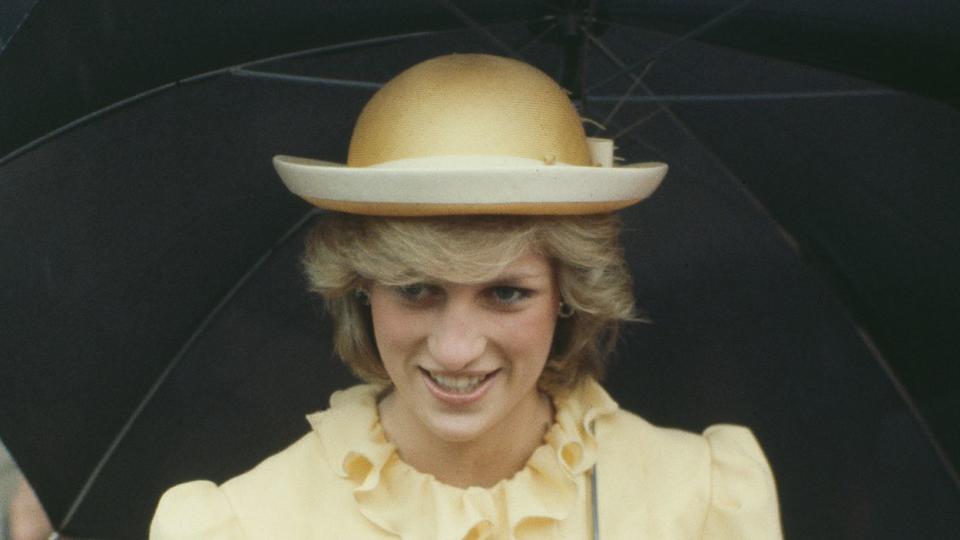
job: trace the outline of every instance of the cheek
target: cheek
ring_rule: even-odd
[[[374,335],[379,345],[382,345],[381,341],[389,341],[391,336],[394,332],[394,326],[393,322],[394,318],[391,314],[389,308],[384,308],[377,302],[372,302],[370,309]]]
[[[374,338],[385,366],[389,370],[392,363],[410,354],[422,339],[424,324],[421,317],[417,317],[388,299],[379,299],[373,298],[371,302],[371,316]]]
[[[552,345],[556,322],[554,313],[547,309],[529,313],[511,322],[506,328],[510,335],[509,341],[513,346],[514,351],[518,353],[522,352],[538,361],[545,362]]]
[[[401,348],[404,334],[401,330],[403,326],[402,319],[393,307],[386,303],[371,301],[371,317],[374,337],[378,348],[385,363],[395,356],[396,349]]]

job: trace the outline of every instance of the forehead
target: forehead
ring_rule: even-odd
[[[407,285],[420,282],[459,284],[465,285],[490,283],[495,281],[545,279],[553,278],[553,266],[549,258],[533,250],[524,250],[517,253],[506,253],[502,252],[494,254],[470,253],[459,257],[449,253],[442,257],[432,257],[426,256],[405,261],[407,263],[387,271],[383,267],[367,276],[375,281],[388,285]]]
[[[533,253],[527,253],[515,259],[505,266],[497,273],[488,275],[484,279],[464,280],[458,280],[447,277],[438,278],[431,276],[415,281],[419,283],[425,283],[443,288],[464,289],[485,289],[491,286],[509,286],[535,288],[554,288],[556,280],[550,260],[541,255]]]
[[[552,275],[552,266],[547,258],[540,254],[528,251],[508,263],[494,279],[508,277],[521,279],[528,278],[541,277],[545,275]]]
[[[465,285],[486,284],[499,281],[508,281],[552,279],[553,275],[553,266],[548,258],[536,252],[526,251],[514,257],[491,261],[487,264],[483,264],[472,257],[461,264],[454,264],[445,268],[418,268],[411,269],[408,276],[407,282],[420,281]]]

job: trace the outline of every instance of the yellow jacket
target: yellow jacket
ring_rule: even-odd
[[[521,471],[489,489],[474,487],[462,489],[446,485],[402,462],[380,426],[376,403],[377,387],[363,385],[333,394],[329,410],[307,416],[313,430],[288,448],[260,463],[257,467],[218,486],[208,481],[187,482],[171,488],[162,497],[151,526],[150,539],[382,539],[489,539],[592,538],[594,534],[592,480],[595,470],[600,539],[781,539],[776,491],[771,471],[756,440],[747,428],[729,425],[712,426],[701,435],[653,426],[638,416],[620,409],[595,380],[587,380],[572,392],[554,398],[556,421]]]

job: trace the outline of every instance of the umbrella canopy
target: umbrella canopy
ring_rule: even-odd
[[[520,8],[521,23],[486,24],[515,13],[504,3],[411,3],[408,19],[370,1],[346,8],[292,6],[269,33],[251,21],[276,11],[212,12],[199,17],[244,26],[263,39],[243,49],[207,41],[203,53],[160,74],[150,68],[123,90],[89,91],[96,106],[210,67],[333,40],[389,34],[393,37],[336,45],[211,73],[155,89],[8,154],[0,166],[0,262],[4,369],[0,434],[40,494],[55,524],[70,534],[95,537],[141,537],[159,493],[174,482],[203,477],[219,481],[243,471],[306,431],[301,415],[323,407],[331,390],[351,384],[349,375],[332,357],[321,305],[305,294],[297,260],[314,212],[285,191],[270,167],[271,156],[281,153],[343,161],[352,121],[378,84],[418,60],[449,52],[516,53],[555,75],[579,96],[584,114],[605,124],[629,160],[661,159],[674,165],[664,187],[649,203],[624,212],[627,254],[634,269],[639,303],[650,312],[655,324],[628,329],[608,385],[619,402],[657,422],[695,429],[720,421],[745,423],[755,429],[778,475],[786,534],[799,537],[948,537],[960,524],[960,499],[951,471],[874,344],[892,358],[920,351],[917,387],[928,391],[927,411],[954,411],[956,375],[936,361],[953,348],[943,296],[958,287],[947,279],[957,262],[956,187],[946,182],[957,169],[957,112],[941,103],[847,76],[633,27],[637,9],[598,2],[592,19],[575,19],[566,33],[556,10],[537,4]],[[119,36],[127,23],[159,17],[112,2],[93,2],[100,12],[65,12],[39,1],[0,56],[5,92],[25,85],[6,75],[26,66],[16,55],[22,39],[41,49],[65,43],[36,30],[90,17]],[[691,3],[675,12],[651,10],[666,31],[710,13],[758,17],[747,4]],[[642,79],[617,73],[645,58],[657,59]],[[954,428],[936,430],[944,441],[956,440],[954,413],[930,416]],[[180,46],[173,38],[139,48],[149,52]],[[183,29],[176,2],[162,15]],[[20,146],[35,133],[11,128]],[[5,106],[4,118],[15,118],[24,107]],[[43,125],[33,119],[10,126]]]
[[[691,34],[698,40],[851,74],[958,106],[960,95],[960,37],[955,23],[960,17],[960,5],[949,2],[898,0],[879,3],[862,0],[809,0],[789,2],[762,0],[412,0],[399,4],[382,0],[355,0],[348,2],[307,2],[300,0],[245,0],[241,6],[213,2],[124,0],[95,0],[65,3],[48,0],[7,0],[0,5],[0,99],[0,157],[76,119],[130,97],[182,79],[237,64],[314,47],[415,32],[441,31],[508,20],[535,20],[590,8],[602,23],[664,32],[677,36]],[[641,60],[636,50],[625,59]]]

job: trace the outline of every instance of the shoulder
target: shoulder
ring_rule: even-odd
[[[160,499],[150,527],[150,540],[184,540],[198,538],[232,539],[247,538],[245,534],[257,529],[262,521],[261,513],[269,513],[281,519],[280,514],[297,511],[312,494],[325,491],[321,484],[335,476],[324,465],[323,451],[314,432],[309,432],[287,448],[265,459],[248,471],[230,479],[219,486],[209,480],[198,480],[179,484],[167,490]]]
[[[151,540],[181,540],[207,538],[243,538],[237,520],[229,501],[224,493],[212,481],[198,480],[180,484],[168,489],[161,498],[151,523],[149,536]]]
[[[316,460],[318,449],[313,434],[309,433],[292,445],[266,459],[252,469],[219,486],[208,480],[197,480],[179,484],[167,490],[160,499],[151,524],[150,539],[225,538],[240,538],[239,518],[247,498],[277,490],[277,486],[292,485],[278,480],[301,476],[305,463]],[[227,531],[233,531],[233,535],[225,535]]]
[[[774,478],[768,462],[756,438],[750,430],[742,426],[726,425],[714,425],[704,431],[704,438],[708,441],[711,453],[711,503],[704,527],[703,539],[743,538],[776,539],[782,538],[780,524],[778,500]]]
[[[351,527],[359,522],[354,512],[343,510],[351,507],[353,486],[343,465],[358,451],[373,449],[385,456],[392,447],[388,445],[373,445],[371,430],[376,423],[376,387],[362,385],[334,393],[331,399],[331,408],[307,416],[312,429],[288,447],[265,459],[251,469],[219,485],[206,481],[190,482],[173,487],[162,497],[151,525],[151,539],[217,538],[270,537],[322,537],[329,532],[330,523]]]
[[[328,465],[315,432],[309,432],[290,446],[262,461],[250,470],[228,480],[219,486],[207,480],[199,480],[180,484],[169,489],[161,498],[151,524],[150,540],[225,539],[256,538],[270,535],[269,531],[289,537],[304,537],[303,528],[314,525],[304,521],[305,517],[330,518],[309,510],[319,502],[335,506],[343,492],[338,486],[343,481],[336,476]]]
[[[678,429],[659,427],[632,413],[621,409],[597,421],[596,430],[601,460],[609,467],[632,472],[619,480],[630,485],[644,486],[647,491],[653,484],[659,492],[684,490],[691,496],[691,486],[707,487],[711,471],[711,453],[709,445],[705,437]]]
[[[770,468],[758,441],[749,428],[743,426],[727,424],[711,425],[701,435],[679,429],[657,426],[630,412],[621,409],[606,417],[599,419],[596,428],[599,443],[605,453],[624,456],[635,463],[639,460],[646,460],[658,466],[678,466],[713,476],[732,466],[741,467],[744,474],[748,472],[758,476],[756,485],[765,489],[773,486],[765,480],[772,480]]]
[[[676,429],[656,426],[630,412],[620,410],[599,421],[596,427],[600,452],[598,485],[607,500],[630,500],[630,508],[622,510],[641,517],[665,537],[697,537],[705,539],[781,538],[777,496],[771,469],[756,438],[748,428],[734,425],[715,425],[698,434]]]
[[[323,449],[315,432],[311,431],[286,448],[268,457],[248,471],[225,482],[222,487],[232,496],[241,491],[261,492],[265,489],[275,489],[287,481],[302,478],[304,469],[319,469],[317,465],[325,462]]]

